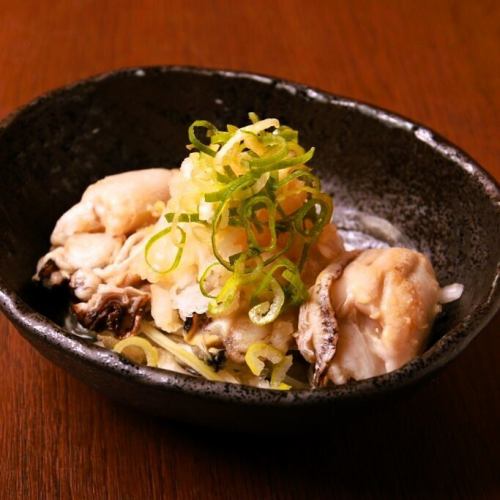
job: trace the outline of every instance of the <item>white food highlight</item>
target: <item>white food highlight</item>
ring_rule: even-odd
[[[459,283],[454,283],[441,288],[438,299],[439,303],[446,304],[457,300],[461,298],[464,289],[464,285]]]

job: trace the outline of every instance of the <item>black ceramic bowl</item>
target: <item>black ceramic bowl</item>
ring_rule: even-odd
[[[0,127],[0,256],[0,305],[25,338],[45,356],[108,396],[153,413],[185,421],[243,429],[286,427],[305,419],[318,423],[329,420],[335,413],[414,384],[449,362],[467,346],[498,308],[500,296],[499,277],[500,193],[495,181],[470,158],[426,128],[380,109],[288,82],[250,74],[176,67],[158,67],[120,71],[92,78],[41,97],[4,120]],[[74,336],[61,327],[62,305],[58,297],[35,292],[29,283],[37,260],[48,248],[50,232],[59,216],[76,202],[87,185],[108,174],[151,166],[178,166],[186,153],[187,128],[194,119],[207,119],[219,125],[246,123],[248,111],[276,118],[300,130],[302,143],[318,147],[313,163],[333,197],[349,237],[361,236],[364,242],[391,238],[389,233],[380,234],[359,215],[360,211],[388,220],[399,232],[395,241],[415,247],[430,255],[441,284],[460,282],[466,286],[461,300],[447,307],[434,327],[428,351],[394,373],[329,389],[279,392],[213,382],[126,363],[116,355]]]

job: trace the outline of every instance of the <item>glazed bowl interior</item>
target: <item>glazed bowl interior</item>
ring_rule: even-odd
[[[461,300],[447,306],[434,326],[427,353],[397,372],[374,382],[360,382],[325,390],[321,398],[372,392],[410,383],[444,364],[465,347],[496,309],[498,301],[499,219],[497,186],[475,163],[424,127],[368,106],[281,81],[243,74],[174,68],[147,68],[121,71],[93,79],[47,95],[6,120],[0,130],[0,162],[3,180],[0,184],[0,270],[2,301],[7,313],[36,345],[35,334],[42,324],[46,342],[54,344],[66,334],[55,325],[61,324],[65,301],[33,289],[30,282],[38,258],[48,249],[50,232],[59,216],[79,199],[86,186],[104,176],[133,169],[157,166],[177,167],[186,155],[187,128],[194,119],[208,119],[220,127],[228,123],[245,125],[250,110],[264,117],[274,117],[299,130],[302,144],[317,147],[313,164],[327,191],[333,195],[339,219],[347,233],[371,234],[375,240],[415,247],[430,256],[441,285],[458,282],[465,286]],[[390,224],[397,234],[392,242],[387,232],[381,236],[376,228],[351,226],[360,213],[375,216]],[[152,381],[157,375],[154,369],[133,372]],[[264,391],[245,389],[246,396],[258,401]],[[92,358],[99,348],[90,348],[83,340],[75,339],[87,349],[85,356]],[[274,403],[283,397],[289,404],[295,396],[276,395]],[[207,382],[194,380],[192,384],[204,390]],[[89,361],[99,371],[99,355]],[[300,400],[317,397],[306,390]],[[174,374],[170,380],[180,381],[183,376]],[[20,316],[30,315],[29,325]]]

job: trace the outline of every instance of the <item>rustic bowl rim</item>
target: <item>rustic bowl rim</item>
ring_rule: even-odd
[[[89,365],[116,375],[126,377],[134,383],[168,391],[178,391],[194,396],[227,402],[265,406],[303,406],[329,403],[342,400],[358,400],[386,393],[413,384],[434,372],[455,358],[481,330],[500,307],[500,263],[497,263],[497,271],[490,286],[487,300],[475,308],[457,325],[449,331],[428,350],[399,369],[383,375],[330,388],[283,391],[269,390],[220,382],[214,382],[177,373],[131,364],[115,353],[83,341],[35,310],[22,300],[19,295],[8,287],[0,276],[0,308],[19,329],[28,331],[61,353],[69,353]],[[349,108],[375,119],[390,127],[396,127],[413,132],[416,140],[423,141],[439,154],[447,158],[481,184],[485,196],[500,209],[500,187],[494,178],[465,152],[431,129],[391,111],[354,99],[334,94],[312,87],[281,78],[251,72],[178,65],[156,65],[121,68],[91,76],[46,92],[14,110],[0,121],[0,131],[6,129],[18,116],[41,103],[91,84],[119,75],[141,77],[151,73],[180,73],[257,81],[285,90],[292,94],[300,93],[311,100]]]

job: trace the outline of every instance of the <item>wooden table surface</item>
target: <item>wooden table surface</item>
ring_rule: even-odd
[[[4,317],[0,318],[0,499],[51,498],[99,499],[206,498],[500,498],[500,319],[498,315],[468,349],[436,379],[403,402],[376,410],[367,409],[353,422],[340,430],[333,421],[330,436],[318,436],[314,428],[300,438],[247,437],[213,433],[148,417],[112,403],[45,360],[22,339]],[[235,1],[45,1],[0,0],[0,116],[47,90],[92,74],[130,65],[184,64],[245,70],[272,74],[380,105],[426,124],[466,150],[499,180],[500,52],[500,2],[486,1]]]

